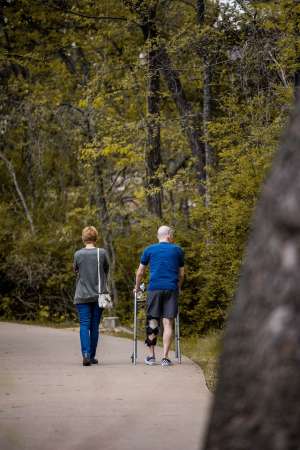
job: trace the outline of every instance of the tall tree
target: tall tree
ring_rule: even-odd
[[[153,213],[160,218],[162,217],[162,185],[159,171],[162,165],[161,150],[160,115],[160,75],[158,65],[158,42],[157,44],[158,35],[155,20],[159,1],[156,1],[147,6],[136,8],[131,7],[131,9],[138,13],[147,53],[146,57],[148,85],[147,100],[146,122],[147,132],[147,142],[145,154],[145,161],[147,178],[146,185],[147,199],[149,211]]]
[[[205,192],[203,184],[204,178],[204,166],[205,150],[202,135],[199,129],[199,115],[193,112],[192,104],[188,100],[183,86],[177,71],[173,67],[169,56],[165,47],[162,45],[159,51],[159,59],[160,69],[165,79],[166,83],[178,110],[180,117],[181,126],[190,146],[192,154],[195,160],[195,169],[198,189],[201,194]]]
[[[205,205],[208,206],[210,201],[210,173],[214,165],[214,156],[212,147],[208,144],[208,124],[211,119],[212,101],[211,82],[212,84],[212,57],[210,54],[210,39],[205,37],[198,41],[197,50],[200,57],[203,61],[203,107],[202,109],[203,113],[202,117],[203,127],[204,149],[205,155]],[[203,28],[205,24],[205,13],[206,9],[205,0],[197,0],[197,22],[199,26],[199,30],[200,34]],[[209,29],[205,32],[209,33]]]
[[[0,149],[0,159],[4,162],[11,177],[18,196],[25,214],[26,218],[27,219],[30,226],[30,231],[34,234],[35,230],[32,215],[28,208],[27,203],[22,192],[17,179],[15,170],[11,161],[10,162],[4,153]]]

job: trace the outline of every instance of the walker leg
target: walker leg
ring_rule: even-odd
[[[177,338],[178,332],[178,321],[176,316],[174,323],[175,323],[175,358],[178,359],[178,342]]]
[[[180,338],[180,327],[179,312],[178,312],[176,320],[176,328],[177,330],[176,335],[176,357],[178,360],[179,364],[181,364],[181,355]]]
[[[137,357],[137,316],[138,310],[137,299],[137,295],[135,292],[134,299],[134,341],[133,356],[132,361],[134,365],[136,365]]]

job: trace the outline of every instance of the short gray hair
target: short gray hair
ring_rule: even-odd
[[[165,225],[161,225],[163,226],[160,226],[157,232],[157,236],[159,240],[160,239],[164,238],[168,236],[172,236],[174,231],[173,230],[171,227]]]

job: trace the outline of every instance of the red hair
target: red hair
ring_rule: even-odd
[[[98,237],[98,233],[95,227],[91,226],[86,226],[82,231],[82,239],[84,243],[93,243],[97,241]]]

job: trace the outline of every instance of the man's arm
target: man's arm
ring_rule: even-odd
[[[135,291],[137,292],[139,291],[141,282],[146,270],[146,266],[142,264],[140,264],[137,270],[136,274]]]
[[[180,292],[181,289],[183,284],[184,278],[184,267],[180,267],[179,270],[179,277],[178,286]]]

